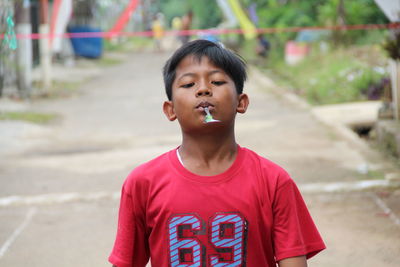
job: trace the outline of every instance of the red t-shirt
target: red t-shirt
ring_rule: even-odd
[[[210,266],[240,266],[255,267],[276,266],[276,262],[285,258],[304,255],[308,258],[326,248],[315,226],[304,202],[294,182],[283,169],[270,161],[245,148],[238,147],[238,154],[232,166],[222,174],[211,176],[202,176],[196,175],[185,169],[180,162],[174,149],[134,169],[127,178],[122,189],[117,236],[109,261],[119,267],[144,267],[150,258],[153,267]]]

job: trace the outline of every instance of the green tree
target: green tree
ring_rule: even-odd
[[[176,17],[181,17],[187,12],[188,8],[188,6],[187,1],[181,0],[158,0],[159,4],[160,12],[162,12],[165,16],[166,21],[170,24],[173,18]]]
[[[201,0],[203,1],[195,0],[190,0],[190,7],[194,14],[193,23],[193,27],[196,28],[203,29],[215,27],[220,23],[222,19],[222,15],[220,10],[215,0]]]
[[[354,0],[350,1],[342,0],[316,0],[310,1],[288,0],[241,0],[246,7],[253,3],[257,4],[257,13],[259,17],[259,28],[285,28],[290,27],[321,26],[350,25],[361,24],[386,23],[389,21],[373,0]],[[354,41],[366,37],[365,31],[349,31],[344,34],[345,39]],[[289,39],[293,39],[297,33],[286,33],[282,34],[270,36],[272,40],[276,40],[280,45]]]
[[[200,1],[196,0],[159,0],[158,4],[161,12],[165,15],[167,21],[170,23],[173,18],[177,16],[182,16],[190,10],[192,10],[194,15],[192,28],[199,29],[203,29],[215,27],[220,23],[222,19],[222,15],[217,4],[215,0],[204,0]]]
[[[375,3],[373,0],[358,0],[354,1],[334,0],[329,0],[318,7],[318,16],[317,20],[321,26],[333,26],[337,25],[342,26],[342,24],[349,25],[372,24],[388,23],[388,20],[384,14]],[[357,30],[342,32],[333,32],[332,37],[336,42],[340,42],[345,44],[351,42],[361,42],[364,38],[368,37],[368,32]],[[339,9],[340,4],[342,4],[342,14],[340,14]]]

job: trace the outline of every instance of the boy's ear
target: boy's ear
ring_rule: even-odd
[[[173,121],[177,118],[175,113],[172,101],[165,101],[163,104],[163,111],[166,116],[169,119],[167,120]]]
[[[249,104],[249,99],[247,95],[243,93],[238,96],[238,105],[236,109],[237,112],[240,113],[245,113]]]

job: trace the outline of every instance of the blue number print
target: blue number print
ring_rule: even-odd
[[[211,242],[215,247],[215,249],[221,254],[218,256],[210,256],[211,266],[216,267],[225,267],[244,266],[245,254],[247,228],[246,221],[238,214],[217,214],[211,220]]]
[[[205,267],[208,257],[208,262],[207,266],[216,267],[242,267],[246,265],[247,229],[247,221],[238,213],[218,213],[210,218],[208,230],[209,243],[214,247],[213,254],[206,256],[207,252],[197,236],[206,234],[202,220],[196,214],[181,214],[171,216],[168,222],[169,240],[169,245],[170,267]]]
[[[193,267],[200,267],[202,262],[201,253],[201,246],[200,242],[196,239],[193,231],[197,231],[201,230],[201,220],[194,215],[177,215],[172,217],[169,221],[169,234],[170,256],[170,263],[172,267],[184,267],[188,266]]]

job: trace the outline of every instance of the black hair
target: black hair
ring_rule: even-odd
[[[163,75],[166,93],[169,100],[172,100],[172,85],[175,79],[176,73],[176,69],[180,62],[187,56],[192,55],[197,59],[200,60],[205,56],[217,67],[223,70],[234,82],[238,94],[242,94],[245,80],[247,79],[246,64],[242,57],[235,53],[225,48],[221,45],[210,41],[201,39],[192,41],[185,44],[178,49],[165,64],[163,70]]]

